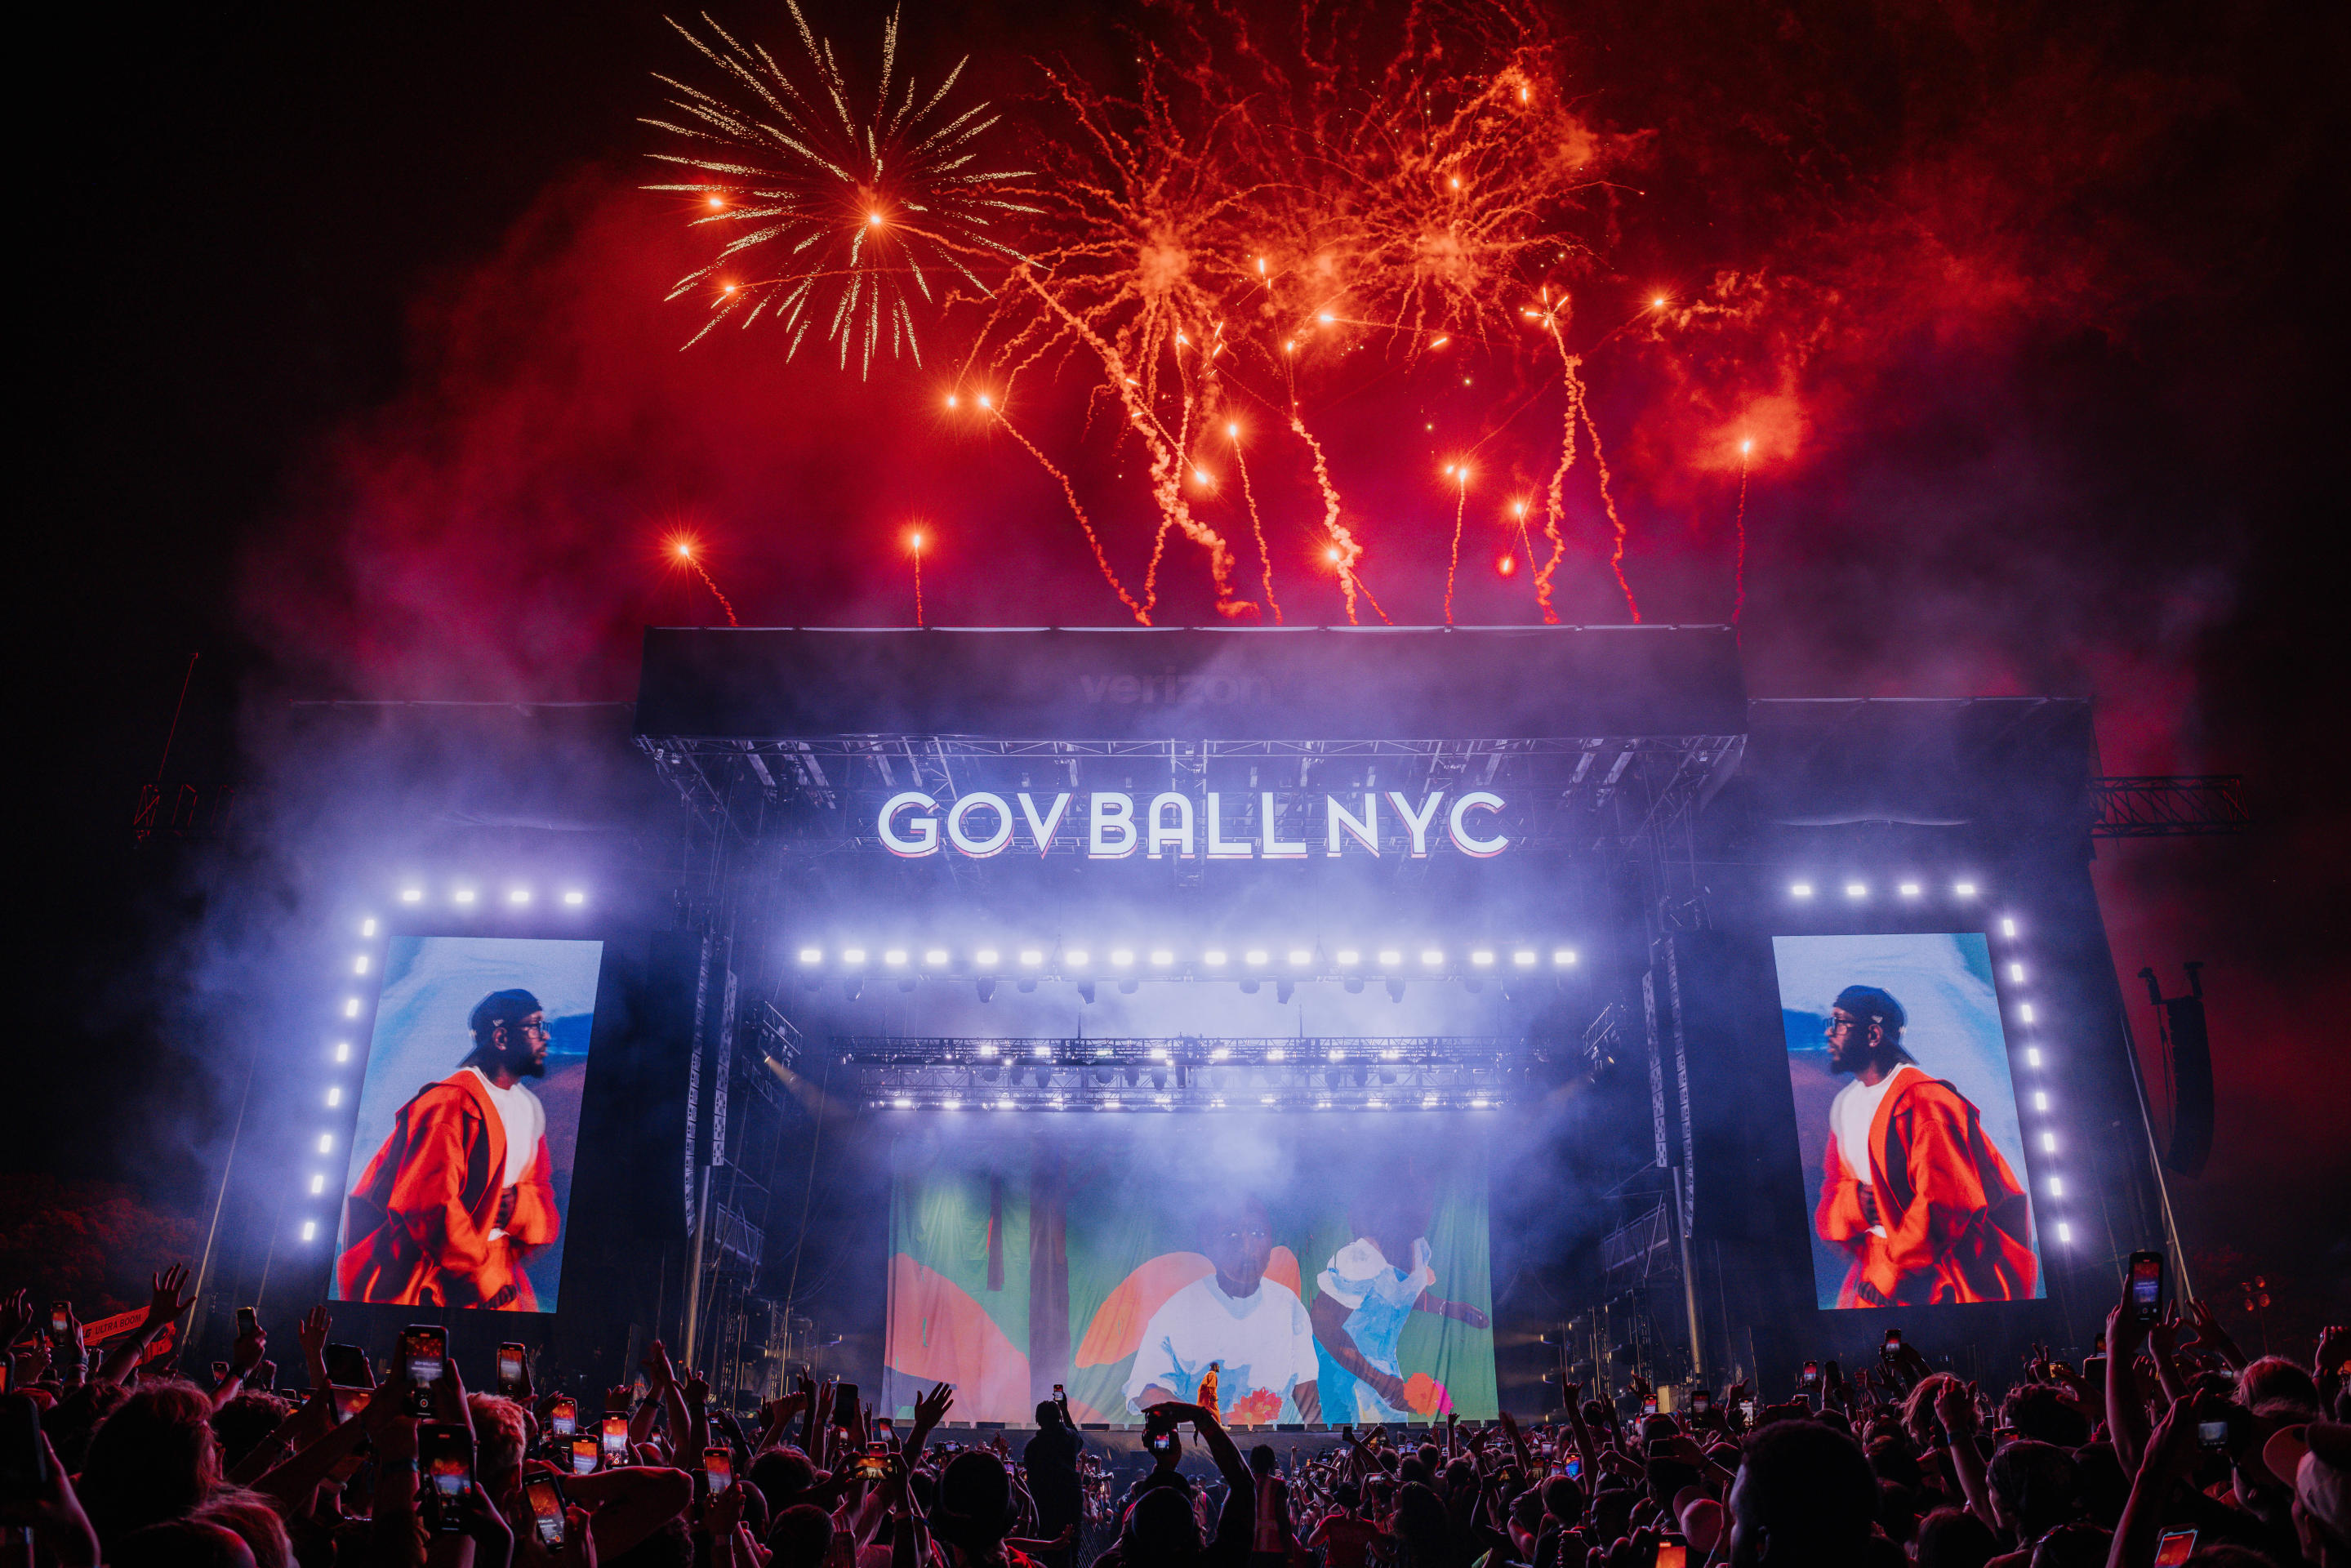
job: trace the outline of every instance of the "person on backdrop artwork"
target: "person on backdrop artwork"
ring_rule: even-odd
[[[1855,985],[1837,995],[1825,1029],[1832,1071],[1853,1078],[1834,1099],[1815,1228],[1823,1239],[1847,1251],[1851,1260],[1836,1302],[1842,1308],[2032,1299],[2039,1264],[2031,1246],[2030,1199],[2003,1157],[1984,1134],[1978,1108],[1955,1088],[1921,1069],[1901,1041],[1907,1017],[1899,1003],[1882,988]]]
[[[345,1249],[336,1264],[342,1298],[357,1301],[536,1312],[536,1299],[523,1263],[530,1254],[556,1241],[560,1225],[550,1175],[544,1108],[523,1081],[545,1074],[549,1034],[540,1003],[528,990],[507,989],[485,997],[468,1017],[473,1047],[454,1073],[423,1088],[396,1113],[392,1130],[346,1200]]]
[[[1324,1360],[1325,1406],[1335,1421],[1373,1424],[1410,1419],[1405,1376],[1398,1360],[1401,1334],[1413,1311],[1426,1311],[1479,1330],[1488,1327],[1488,1314],[1474,1306],[1437,1296],[1428,1232],[1434,1206],[1424,1184],[1399,1175],[1384,1191],[1366,1194],[1350,1207],[1349,1225],[1357,1238],[1333,1254],[1319,1276],[1311,1321]]]
[[[1146,1322],[1124,1391],[1129,1408],[1140,1412],[1160,1403],[1196,1403],[1203,1375],[1217,1364],[1217,1416],[1239,1426],[1321,1421],[1313,1333],[1306,1309],[1292,1289],[1265,1275],[1273,1249],[1272,1225],[1265,1204],[1253,1197],[1217,1199],[1203,1216],[1202,1247],[1215,1271],[1172,1294]]]

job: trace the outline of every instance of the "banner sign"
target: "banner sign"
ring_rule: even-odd
[[[1426,858],[1441,833],[1461,854],[1491,859],[1511,846],[1490,816],[1507,805],[1502,796],[1481,789],[1449,798],[1444,791],[1429,791],[1416,802],[1403,791],[1325,794],[1319,812],[1308,801],[1295,804],[1286,818],[1277,791],[1255,791],[1256,798],[1209,791],[1201,800],[1179,791],[1164,791],[1145,799],[1126,792],[1092,791],[1072,815],[1075,791],[1042,796],[1022,791],[1010,798],[987,791],[966,792],[944,810],[935,796],[915,789],[895,793],[882,803],[875,828],[882,841],[894,855],[918,859],[951,850],[975,860],[1000,854],[1019,841],[1043,856],[1061,837],[1082,844],[1089,858],[1112,861],[1135,855],[1218,860],[1303,860],[1314,855],[1383,854],[1383,812],[1392,812],[1400,832],[1396,845],[1412,858]]]

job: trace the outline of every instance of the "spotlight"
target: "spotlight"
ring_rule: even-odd
[[[1023,949],[1019,956],[1021,966],[1032,967],[1042,966],[1044,960],[1044,955],[1040,949]]]
[[[1847,897],[1856,899],[1865,897],[1868,891],[1866,884],[1856,882],[1845,883],[1844,892]]]
[[[1920,896],[1921,885],[1916,883],[1902,883],[1897,889],[1900,896],[1907,898],[1915,898]]]
[[[974,960],[977,965],[986,967],[993,967],[998,964],[1000,956],[996,949],[984,947],[977,950],[974,955]]]
[[[894,1108],[902,1110],[912,1108],[913,1102],[910,1098],[902,1096],[894,1099],[892,1103]]]
[[[322,1134],[319,1141],[318,1152],[322,1155],[330,1153],[332,1146],[332,1134]]]
[[[2070,1244],[2073,1239],[2069,1223],[2061,1220],[2057,1224],[2058,1239],[2063,1243]]]
[[[804,965],[816,965],[822,963],[823,954],[821,948],[807,947],[799,951],[799,961]]]
[[[860,947],[850,947],[842,950],[841,956],[843,963],[852,966],[861,965],[866,961],[867,954],[865,950]]]
[[[1441,950],[1428,949],[1421,953],[1421,960],[1425,967],[1434,968],[1443,966],[1445,956]]]
[[[883,952],[883,961],[888,967],[904,967],[908,962],[908,952],[902,948],[892,948]]]
[[[2017,935],[2015,923],[2012,918],[2004,918],[2001,921],[2002,935],[2007,937],[2013,937]]]
[[[1224,950],[1213,948],[1203,953],[1202,963],[1210,967],[1223,967],[1228,961],[1228,956]]]
[[[376,934],[377,923],[373,917],[369,917],[362,922],[360,928],[360,935],[364,937],[371,937]]]
[[[1813,894],[1813,887],[1810,883],[1800,882],[1790,884],[1790,895],[1798,898],[1811,898]]]
[[[367,956],[361,955],[355,959],[354,974],[364,976],[368,972],[369,961]]]
[[[1251,966],[1262,966],[1268,962],[1270,956],[1267,950],[1259,948],[1249,950],[1245,955],[1245,961]]]
[[[399,897],[402,903],[415,904],[422,901],[423,895],[422,888],[409,887],[400,891]]]
[[[360,1000],[356,998],[352,998],[346,1000],[344,1010],[345,1019],[356,1019],[359,1015],[360,1009]]]
[[[1405,982],[1398,978],[1391,978],[1385,981],[1385,990],[1393,1001],[1401,1002],[1405,993]]]
[[[531,902],[531,894],[528,889],[517,887],[510,890],[508,896],[509,903],[516,905],[527,904]]]
[[[1303,967],[1311,964],[1312,955],[1309,949],[1291,949],[1288,956],[1290,964],[1294,967]]]
[[[1558,967],[1573,967],[1578,962],[1577,953],[1572,949],[1562,948],[1554,950],[1552,956],[1552,962]]]
[[[472,904],[475,900],[475,892],[471,889],[460,889],[455,892],[454,895],[455,902],[460,904]]]
[[[325,1188],[325,1176],[321,1173],[312,1176],[309,1191],[312,1196],[322,1196]]]
[[[925,951],[924,961],[925,965],[935,967],[946,965],[950,960],[950,956],[946,949],[935,948]]]
[[[1286,1061],[1287,1051],[1282,1047],[1277,1045],[1268,1051],[1266,1060],[1270,1062],[1279,1063]]]
[[[326,1094],[326,1103],[329,1108],[333,1108],[339,1106],[341,1099],[341,1090],[340,1086],[329,1086]]]
[[[334,1061],[339,1063],[346,1063],[350,1061],[350,1045],[349,1041],[339,1041],[335,1047]]]
[[[2025,1054],[2028,1065],[2037,1069],[2043,1066],[2042,1053],[2037,1046],[2031,1046],[2026,1049]]]
[[[300,1239],[305,1242],[314,1241],[317,1232],[317,1222],[313,1220],[307,1220],[303,1222],[300,1233]]]
[[[2053,1197],[2063,1197],[2062,1178],[2053,1176],[2048,1182],[2048,1191]]]
[[[2025,978],[2024,967],[2021,962],[2011,962],[2009,967],[2010,972],[2009,977],[2011,982],[2022,983]]]
[[[1513,954],[1513,962],[1522,967],[1532,967],[1538,962],[1538,955],[1531,950],[1520,950]]]
[[[1962,882],[1954,884],[1953,890],[1956,896],[1963,899],[1973,898],[1977,893],[1977,885],[1970,882]]]
[[[2038,1112],[2047,1112],[2049,1108],[2048,1097],[2045,1092],[2035,1091],[2033,1094],[2033,1108]]]
[[[1163,948],[1152,950],[1149,956],[1150,963],[1155,967],[1167,967],[1174,963],[1175,956],[1171,950]]]
[[[1353,949],[1341,949],[1336,955],[1336,962],[1343,967],[1353,967],[1360,962],[1360,953]]]
[[[575,889],[567,891],[563,895],[563,902],[568,905],[578,906],[585,904],[585,894],[583,891]]]
[[[1091,956],[1087,950],[1081,948],[1064,950],[1064,966],[1071,967],[1084,967],[1089,964]]]
[[[1127,948],[1118,948],[1112,951],[1110,956],[1113,966],[1123,967],[1131,967],[1134,961],[1135,956],[1134,950]]]
[[[1473,965],[1482,967],[1491,966],[1496,958],[1492,950],[1480,949],[1472,952],[1471,958]]]
[[[1397,949],[1384,949],[1377,954],[1377,960],[1382,966],[1392,967],[1401,965],[1403,961],[1403,954]]]
[[[2036,1022],[2033,1005],[2030,1003],[2023,1003],[2019,1005],[2022,1021],[2028,1023]]]
[[[2057,1147],[2057,1140],[2053,1132],[2044,1132],[2043,1135],[2043,1146],[2045,1153],[2055,1154]]]

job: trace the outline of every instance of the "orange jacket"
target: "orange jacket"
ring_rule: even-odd
[[[1832,1129],[1815,1221],[1818,1235],[1853,1255],[1837,1306],[1907,1305],[2030,1299],[2035,1295],[2039,1262],[2032,1249],[2029,1198],[2001,1155],[1984,1135],[1978,1109],[1949,1083],[1913,1071],[1886,1094],[1872,1121],[1868,1164],[1883,1238],[1874,1234],[1855,1180]],[[1865,1282],[1884,1299],[1873,1301],[1859,1292]]]
[[[337,1263],[341,1299],[356,1301],[537,1311],[535,1294],[521,1264],[529,1253],[556,1240],[560,1226],[551,1184],[549,1154],[543,1135],[515,1191],[513,1209],[496,1239],[507,1151],[504,1123],[477,1075],[464,1068],[421,1091],[398,1113],[392,1131],[347,1200],[346,1248]]]

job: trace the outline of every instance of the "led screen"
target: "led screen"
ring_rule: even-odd
[[[397,936],[388,944],[382,988],[362,1081],[330,1290],[331,1300],[513,1312],[555,1312],[579,1123],[602,946],[601,941]]]
[[[942,1380],[956,1385],[956,1417],[1026,1424],[1060,1383],[1078,1420],[1131,1423],[1161,1399],[1196,1402],[1212,1364],[1218,1413],[1231,1426],[1396,1422],[1496,1416],[1486,1176],[1475,1119],[1365,1113],[1276,1120],[1251,1114],[1116,1118],[1116,1128],[1089,1126],[1076,1115],[1026,1117],[1013,1127],[982,1113],[933,1117],[894,1144],[885,1401],[905,1414],[918,1391]]]
[[[1987,945],[1981,934],[1775,936],[1775,960],[1801,1155],[1808,1189],[1817,1301],[1823,1310],[2030,1300],[2045,1294],[2015,1093]]]

